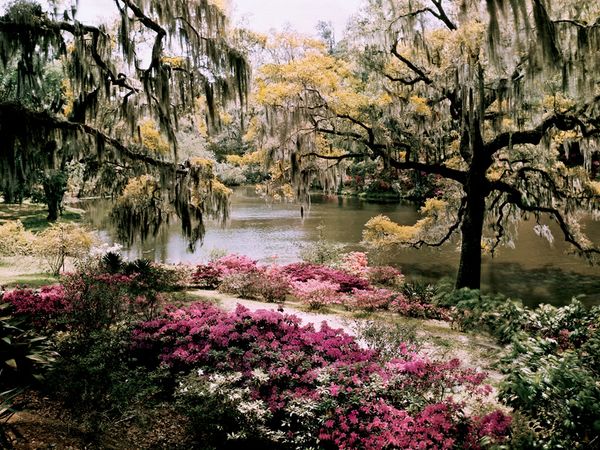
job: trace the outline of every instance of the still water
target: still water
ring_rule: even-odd
[[[268,204],[256,195],[252,187],[236,189],[232,201],[230,219],[224,227],[215,222],[208,222],[203,243],[191,254],[187,249],[187,241],[181,236],[179,224],[173,223],[157,236],[143,243],[137,242],[124,252],[129,259],[141,257],[167,263],[195,263],[207,260],[212,251],[245,254],[263,263],[276,262],[281,264],[298,261],[302,247],[319,239],[319,224],[324,227],[322,233],[326,240],[343,245],[346,251],[367,250],[360,245],[363,226],[373,215],[384,214],[401,224],[414,224],[418,218],[417,208],[409,203],[373,203],[354,198],[319,195],[313,195],[310,209],[301,217],[299,205],[289,204]],[[556,239],[553,246],[533,232],[533,223],[524,223],[520,226],[515,249],[503,248],[493,258],[485,255],[482,270],[482,290],[490,292],[500,292],[513,298],[521,298],[527,304],[533,305],[542,302],[558,305],[568,303],[572,296],[584,294],[583,300],[587,305],[600,304],[600,267],[591,267],[579,257],[567,253],[569,247],[561,241],[559,230],[550,226]],[[369,253],[370,260],[377,264],[389,264],[399,267],[408,279],[419,281],[436,281],[444,277],[455,277],[459,256],[456,243],[451,243],[439,249],[399,249]],[[92,226],[101,230],[107,240],[116,241],[116,234],[107,217],[108,205],[98,201],[84,204]],[[596,244],[600,243],[600,222],[585,223],[588,235]]]

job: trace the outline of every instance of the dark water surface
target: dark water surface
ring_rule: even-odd
[[[252,187],[236,189],[232,201],[230,219],[224,228],[214,222],[207,222],[205,240],[193,253],[188,252],[186,240],[181,236],[179,223],[172,224],[156,237],[141,243],[136,243],[124,253],[130,258],[142,257],[168,263],[195,263],[207,260],[211,252],[216,250],[247,255],[264,263],[275,261],[282,264],[299,260],[299,252],[303,245],[316,241],[319,236],[318,225],[324,225],[324,239],[344,245],[347,250],[365,250],[360,244],[364,224],[373,216],[383,213],[401,224],[414,224],[418,218],[417,208],[411,203],[395,203],[379,204],[346,197],[313,195],[311,208],[301,217],[299,206],[290,204],[268,204],[256,195]],[[560,231],[555,227],[550,226],[555,238],[553,246],[533,232],[533,222],[525,222],[520,226],[515,249],[503,248],[493,258],[484,255],[482,271],[482,287],[484,291],[500,292],[513,298],[521,298],[526,304],[549,303],[557,305],[568,303],[574,295],[586,294],[582,301],[587,304],[600,304],[600,266],[592,267],[579,257],[567,253],[569,246],[561,241]],[[437,281],[441,278],[455,276],[459,256],[456,243],[450,243],[440,249],[399,249],[369,253],[370,259],[378,264],[390,264],[400,267],[408,279],[423,281]],[[107,217],[108,206],[106,202],[94,201],[83,206],[88,210],[92,226],[101,230],[109,240],[117,241],[116,234]],[[589,221],[584,225],[588,235],[596,244],[600,243],[600,222]]]

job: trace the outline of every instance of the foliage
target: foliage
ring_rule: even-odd
[[[357,335],[357,339],[364,343],[368,348],[376,351],[380,359],[384,361],[389,361],[401,357],[405,354],[407,349],[418,351],[419,347],[419,341],[417,337],[416,325],[397,322],[390,324],[382,321],[370,320],[368,321],[357,321],[355,328]]]
[[[445,299],[446,303],[455,302],[454,320],[457,325],[466,330],[481,330],[491,333],[501,344],[510,344],[507,355],[501,361],[500,368],[506,376],[500,390],[500,396],[505,402],[529,419],[530,424],[526,427],[534,448],[585,448],[600,437],[598,420],[600,399],[600,390],[597,385],[600,356],[599,334],[600,308],[586,309],[578,300],[559,308],[547,305],[541,305],[534,309],[525,308],[520,302],[482,295],[478,291],[460,290]]]
[[[0,225],[0,256],[13,256],[30,254],[33,250],[33,242],[35,238],[33,234],[25,230],[24,226],[20,220],[8,221]]]
[[[447,319],[448,315],[447,310],[436,306],[418,297],[407,296],[400,294],[391,302],[389,308],[393,311],[405,316],[427,319]]]
[[[83,227],[77,224],[69,223],[58,223],[51,226],[39,234],[35,242],[35,252],[47,261],[48,266],[54,275],[58,275],[63,268],[67,257],[80,258],[88,254],[90,250],[96,241],[96,237],[94,233],[88,231]]]
[[[139,2],[119,0],[117,25],[80,23],[76,18],[76,8],[52,2],[39,4],[31,0],[19,0],[7,4],[0,18],[0,92],[1,140],[4,144],[0,153],[1,189],[7,201],[19,200],[25,187],[40,172],[45,180],[51,220],[55,214],[67,180],[53,177],[75,162],[83,165],[84,181],[97,182],[113,196],[119,196],[129,181],[151,176],[158,180],[152,201],[138,205],[125,201],[120,202],[115,218],[118,225],[135,228],[124,233],[142,234],[154,230],[168,217],[177,216],[192,246],[203,234],[203,217],[214,216],[223,220],[227,214],[228,192],[213,174],[189,160],[179,161],[177,129],[182,118],[204,123],[209,130],[218,128],[219,110],[234,100],[240,108],[246,104],[249,74],[243,48],[234,47],[225,12],[211,1],[180,2],[151,0]],[[137,57],[148,48],[153,48],[144,62]],[[153,42],[136,38],[142,34]]]
[[[325,239],[324,236],[324,226],[321,225],[317,227],[318,235],[318,239],[315,241],[305,245],[300,250],[299,255],[303,261],[313,264],[329,265],[338,262],[341,255],[343,246]]]
[[[163,363],[174,373],[186,372],[176,393],[185,409],[201,427],[197,432],[211,439],[226,438],[232,441],[250,436],[271,440],[276,445],[281,444],[303,448],[415,448],[420,439],[429,438],[429,448],[481,448],[483,439],[490,443],[501,441],[506,436],[511,420],[498,411],[483,417],[469,416],[461,405],[446,397],[446,392],[460,388],[477,398],[490,391],[480,384],[486,375],[459,368],[459,361],[433,362],[406,351],[386,364],[380,362],[375,352],[360,348],[354,339],[338,330],[333,330],[324,323],[318,332],[312,325],[302,326],[297,318],[269,311],[250,311],[240,306],[233,313],[226,313],[208,304],[196,304],[187,308],[168,310],[163,317],[140,325],[132,332],[136,356],[151,368]]]
[[[149,266],[150,274],[134,272],[129,275],[121,273],[113,274],[107,273],[91,268],[63,276],[62,283],[64,289],[65,301],[68,306],[68,312],[62,316],[62,323],[75,332],[84,335],[96,330],[108,329],[117,324],[130,323],[139,318],[150,319],[159,312],[165,299],[163,294],[159,291],[162,285],[159,278],[152,278],[155,270],[153,264]],[[139,269],[139,264],[133,266]],[[170,288],[167,283],[165,289]]]
[[[54,361],[56,355],[51,349],[49,340],[45,337],[41,336],[29,327],[25,317],[12,317],[12,307],[6,303],[1,303],[0,308],[0,352],[0,387],[2,391],[9,388],[23,386],[40,377],[42,367]]]
[[[111,329],[95,330],[86,335],[70,335],[59,341],[58,348],[60,357],[52,367],[48,375],[47,388],[52,394],[62,400],[66,406],[77,412],[77,418],[92,439],[112,420],[123,417],[143,404],[152,401],[162,390],[163,376],[159,370],[150,372],[137,366],[129,351],[129,328],[117,327]]]
[[[190,418],[190,430],[205,449],[223,449],[244,447],[249,448],[273,448],[273,443],[271,439],[275,433],[268,428],[267,422],[273,415],[262,400],[252,398],[250,387],[239,387],[242,373],[234,373],[225,375],[213,374],[207,377],[200,377],[197,373],[193,372],[181,379],[175,393],[177,404],[181,411]]]
[[[108,273],[113,274],[118,273],[121,271],[123,264],[123,259],[120,253],[111,251],[104,254],[101,258],[101,267]]]
[[[502,371],[508,375],[500,390],[500,397],[509,405],[532,419],[536,448],[591,448],[600,438],[600,395],[598,362],[600,358],[600,332],[597,325],[585,345],[561,349],[561,344],[555,339],[538,337],[514,342],[510,353],[503,362]]]

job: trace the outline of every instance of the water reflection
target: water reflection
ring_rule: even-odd
[[[347,250],[364,250],[360,245],[363,226],[373,215],[384,214],[403,224],[414,224],[418,216],[416,207],[408,203],[394,203],[380,204],[367,202],[354,198],[318,195],[313,196],[311,208],[301,217],[299,206],[288,204],[267,204],[255,195],[253,188],[238,188],[233,196],[230,220],[224,228],[215,222],[207,222],[205,241],[192,253],[187,252],[187,243],[180,233],[180,225],[175,222],[164,228],[159,235],[144,242],[135,242],[125,254],[130,258],[142,257],[170,263],[195,263],[207,259],[212,250],[246,254],[262,262],[276,261],[282,263],[297,261],[299,252],[303,245],[315,241],[319,235],[318,226],[323,223],[325,239],[344,245]],[[522,298],[529,304],[544,302],[564,305],[573,295],[586,294],[584,302],[588,304],[600,304],[600,268],[590,266],[577,256],[565,254],[569,247],[559,240],[560,232],[551,227],[557,239],[553,246],[535,235],[532,223],[525,223],[520,226],[516,249],[501,249],[494,259],[488,256],[484,257],[482,275],[483,290],[503,293],[514,298]],[[441,249],[399,249],[382,252],[371,252],[370,257],[378,263],[400,266],[409,279],[435,281],[445,277],[454,277],[459,257],[456,244],[449,244]],[[96,201],[85,205],[93,227],[102,230],[108,240],[116,240],[116,233],[107,219],[108,203]],[[587,233],[594,242],[600,242],[600,222],[589,222],[587,226]]]

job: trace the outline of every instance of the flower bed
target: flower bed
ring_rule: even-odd
[[[199,303],[183,309],[171,309],[159,318],[139,325],[133,332],[133,348],[137,358],[152,368],[164,363],[174,373],[188,373],[179,383],[177,396],[190,413],[207,414],[205,410],[193,409],[208,401],[222,409],[222,420],[233,417],[244,418],[232,421],[229,436],[261,435],[275,442],[321,448],[361,448],[372,449],[395,448],[481,448],[484,437],[491,443],[503,440],[510,430],[510,419],[498,411],[482,416],[470,416],[464,406],[445,394],[453,390],[461,390],[471,396],[481,397],[490,391],[482,384],[485,374],[459,368],[459,361],[435,362],[406,351],[402,358],[386,363],[380,361],[376,352],[360,348],[352,337],[325,324],[317,331],[312,325],[302,326],[298,318],[269,311],[251,312],[240,305],[233,313],[226,313],[210,305]]]

